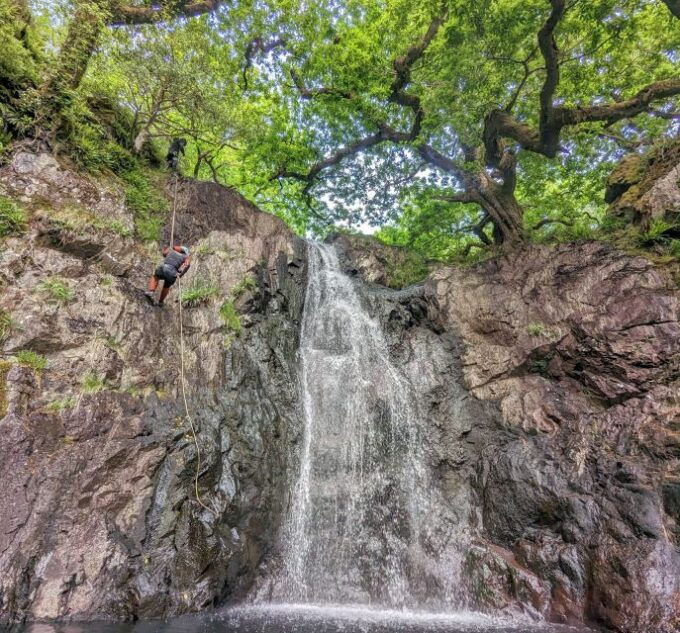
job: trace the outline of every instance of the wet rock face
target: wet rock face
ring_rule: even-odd
[[[27,236],[5,241],[0,257],[3,284],[0,306],[12,316],[12,327],[2,346],[7,357],[26,348],[45,355],[48,367],[41,371],[12,362],[0,365],[0,478],[6,490],[0,501],[0,622],[52,618],[150,618],[198,610],[239,595],[249,587],[257,567],[273,541],[291,485],[287,478],[300,428],[296,403],[296,356],[305,282],[304,247],[277,218],[261,213],[232,191],[202,183],[180,181],[178,226],[194,248],[194,265],[182,281],[185,288],[200,280],[215,286],[215,296],[184,311],[186,395],[191,421],[186,414],[181,391],[177,286],[163,310],[150,306],[141,293],[158,260],[131,241],[86,227],[79,231],[61,229],[50,221],[49,211],[70,203],[65,190],[77,197],[92,184],[57,164],[37,169],[46,159],[31,156],[6,166],[0,174],[1,186],[39,207]],[[223,300],[233,303],[243,328],[239,336],[223,325],[218,313]],[[71,291],[67,300],[54,297],[42,282],[56,277]]]
[[[678,549],[677,471],[680,455],[680,304],[664,278],[645,259],[628,257],[600,244],[588,243],[551,248],[535,248],[467,270],[441,269],[426,285],[426,295],[435,307],[439,326],[461,337],[464,347],[462,361],[465,386],[479,399],[496,403],[501,414],[496,423],[488,423],[472,483],[479,502],[480,534],[491,546],[505,549],[508,573],[515,576],[527,569],[548,589],[539,610],[552,620],[600,622],[621,631],[676,631],[680,625],[680,556]]]
[[[471,609],[542,617],[554,622],[599,624],[626,633],[668,633],[680,630],[680,486],[678,475],[680,452],[680,301],[665,278],[647,260],[624,255],[596,242],[556,247],[530,247],[515,255],[466,269],[442,268],[423,285],[396,293],[375,289],[375,308],[388,334],[393,356],[411,376],[425,420],[432,468],[457,518],[454,528],[462,537],[462,599]],[[366,255],[346,247],[347,270],[359,269]]]

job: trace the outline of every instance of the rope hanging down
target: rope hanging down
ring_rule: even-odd
[[[182,394],[186,417],[189,423],[196,450],[197,462],[194,479],[194,484],[196,499],[199,505],[213,514],[216,514],[214,510],[205,505],[201,499],[199,491],[198,481],[201,467],[201,454],[194,423],[189,410],[186,392],[185,367],[185,348],[183,326],[183,318],[181,294],[181,276],[178,277],[179,315],[180,337],[180,381]],[[170,249],[174,248],[174,238],[177,201],[178,173],[174,173],[173,209],[171,226],[170,245]]]

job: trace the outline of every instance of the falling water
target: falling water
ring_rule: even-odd
[[[341,271],[336,250],[330,245],[309,244],[309,277],[301,338],[302,369],[301,384],[304,413],[304,435],[301,449],[299,477],[294,491],[291,511],[284,529],[282,569],[268,590],[272,601],[321,604],[359,604],[402,609],[450,606],[456,595],[458,562],[456,549],[449,547],[452,539],[440,496],[429,477],[422,434],[423,422],[417,411],[412,387],[406,376],[393,364],[379,320],[368,312],[356,283]]]

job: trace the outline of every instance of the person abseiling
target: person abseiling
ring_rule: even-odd
[[[176,172],[178,171],[180,154],[185,154],[186,140],[182,138],[174,138],[171,143],[166,156],[166,161],[168,169]]]
[[[175,282],[178,276],[181,277],[187,272],[190,266],[190,258],[189,248],[178,244],[171,248],[167,246],[163,249],[162,253],[165,258],[163,262],[155,271],[149,280],[148,289],[144,295],[153,303],[154,294],[158,286],[159,281],[163,281],[163,285],[157,305],[162,307],[169,292],[170,288]]]

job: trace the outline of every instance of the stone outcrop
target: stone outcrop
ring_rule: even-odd
[[[5,488],[0,503],[0,622],[58,618],[148,618],[195,611],[237,595],[248,587],[259,562],[274,539],[290,486],[288,465],[299,430],[296,403],[296,356],[304,279],[304,246],[273,216],[262,213],[237,194],[215,184],[179,181],[176,236],[192,244],[195,263],[181,282],[185,289],[200,281],[213,287],[213,295],[196,307],[184,307],[186,395],[191,421],[186,415],[180,381],[178,289],[174,289],[164,310],[149,305],[141,293],[160,256],[119,232],[133,221],[119,190],[68,170],[49,156],[21,152],[0,171],[0,187],[33,211],[28,235],[6,240],[0,255],[1,308],[11,316],[11,328],[2,345],[5,356],[0,422],[0,480]],[[243,325],[240,335],[222,324],[218,309],[224,300],[232,301]],[[47,367],[41,371],[11,360],[22,349],[45,355]],[[56,297],[44,283],[56,279],[67,291]],[[198,468],[198,503],[194,480]]]
[[[493,612],[518,613],[564,623],[602,625],[626,633],[670,633],[680,630],[680,529],[678,469],[680,454],[680,303],[670,281],[647,260],[622,254],[605,245],[593,242],[551,247],[529,246],[523,251],[469,268],[441,268],[422,285],[381,300],[383,323],[392,330],[392,353],[408,366],[416,355],[430,359],[426,366],[411,369],[412,381],[420,381],[420,407],[429,413],[432,468],[440,474],[440,485],[468,534],[462,573],[468,607]],[[370,261],[357,244],[343,244],[351,271]]]
[[[602,622],[620,631],[676,631],[680,625],[680,516],[676,505],[680,446],[680,303],[668,280],[646,260],[627,256],[595,242],[551,248],[536,248],[467,270],[441,270],[427,284],[427,294],[437,307],[440,326],[461,336],[464,346],[463,362],[465,386],[479,399],[497,403],[501,413],[500,424],[487,439],[479,457],[475,487],[479,496],[482,532],[495,545],[511,552],[517,564],[509,563],[509,568],[526,568],[547,584],[549,590],[543,611],[551,620]]]
[[[610,204],[610,213],[640,225],[647,231],[654,220],[664,220],[670,223],[677,223],[680,213],[680,140],[666,142],[643,155],[634,153],[625,157],[608,178],[605,201]],[[674,235],[678,232],[676,228]]]

